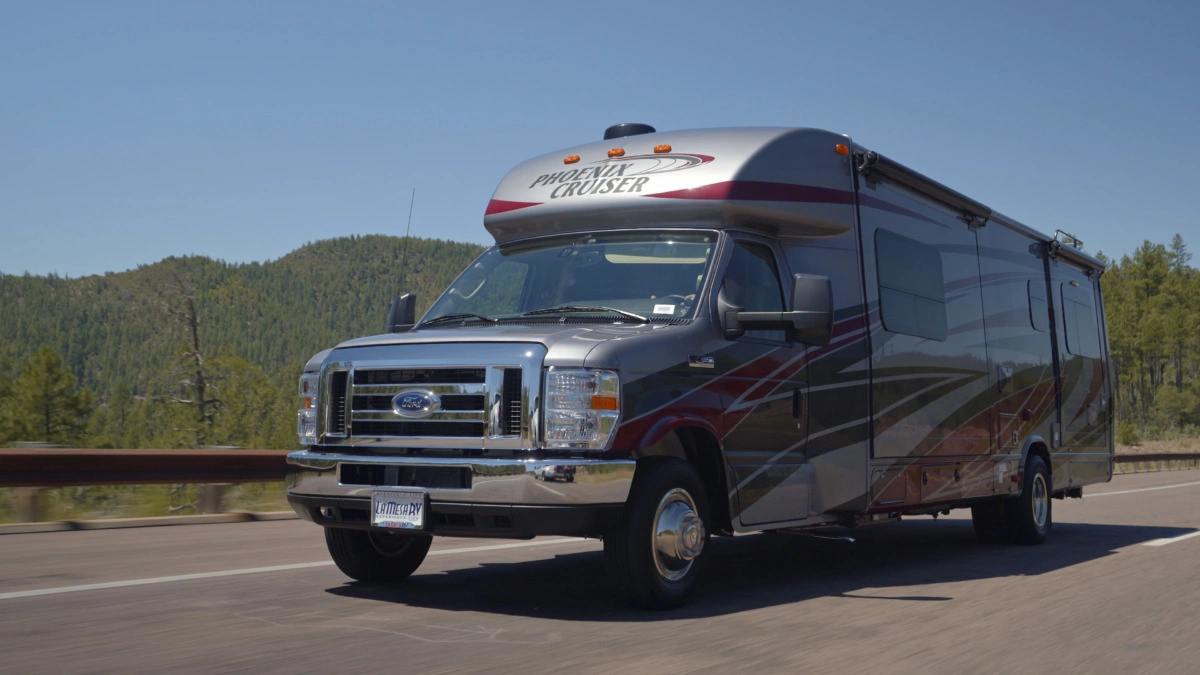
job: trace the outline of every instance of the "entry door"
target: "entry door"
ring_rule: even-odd
[[[718,365],[723,368],[724,446],[734,474],[742,524],[755,525],[799,519],[809,515],[810,467],[805,462],[807,431],[807,369],[804,346],[791,341],[784,330],[753,330],[727,342]],[[774,247],[764,241],[744,237],[733,241],[718,291],[728,304],[750,311],[776,312],[786,310],[787,298],[781,270],[787,270]]]

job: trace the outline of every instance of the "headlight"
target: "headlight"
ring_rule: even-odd
[[[305,373],[300,377],[298,391],[301,400],[297,418],[297,432],[300,444],[307,446],[317,444],[317,422],[319,373]]]
[[[575,448],[599,450],[605,449],[620,414],[619,381],[617,373],[611,371],[584,369],[551,369],[546,372],[545,401],[545,445],[552,448]]]

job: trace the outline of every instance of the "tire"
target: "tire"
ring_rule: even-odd
[[[1004,507],[1004,501],[1000,498],[983,503],[977,504],[971,507],[974,529],[978,537],[986,543],[994,544],[1005,543],[1011,540],[1006,525]]]
[[[665,459],[648,464],[635,480],[619,530],[604,535],[604,557],[608,574],[632,605],[647,609],[669,609],[685,604],[706,567],[709,524],[708,503],[703,484],[695,468],[680,459]]]
[[[1052,526],[1051,500],[1052,490],[1051,474],[1044,461],[1040,456],[1032,455],[1026,461],[1022,494],[1004,501],[1004,516],[1005,526],[1013,543],[1028,545],[1038,545],[1044,543]]]
[[[407,535],[327,527],[325,533],[327,547],[335,564],[344,574],[360,582],[377,583],[399,582],[410,576],[422,563],[432,543],[432,537],[427,535]]]

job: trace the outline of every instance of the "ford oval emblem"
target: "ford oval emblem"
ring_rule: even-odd
[[[392,408],[397,415],[408,418],[423,418],[429,416],[440,408],[441,402],[440,397],[431,391],[420,389],[403,390],[392,398]]]

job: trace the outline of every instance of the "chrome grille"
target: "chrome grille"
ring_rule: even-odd
[[[485,380],[486,368],[410,368],[406,369],[376,369],[355,371],[354,385],[397,384],[425,385],[434,384],[482,384]]]
[[[322,401],[324,407],[322,443],[330,445],[355,444],[382,448],[437,449],[531,449],[536,447],[535,429],[545,347],[539,344],[514,343],[393,345],[346,351],[353,361],[334,358],[323,364]],[[415,408],[398,409],[397,394],[410,393],[423,404]],[[487,365],[463,364],[452,359],[457,356],[470,356]]]
[[[346,432],[347,412],[347,389],[348,373],[344,371],[336,371],[331,374],[330,383],[330,408],[329,433],[340,436],[344,436]]]

